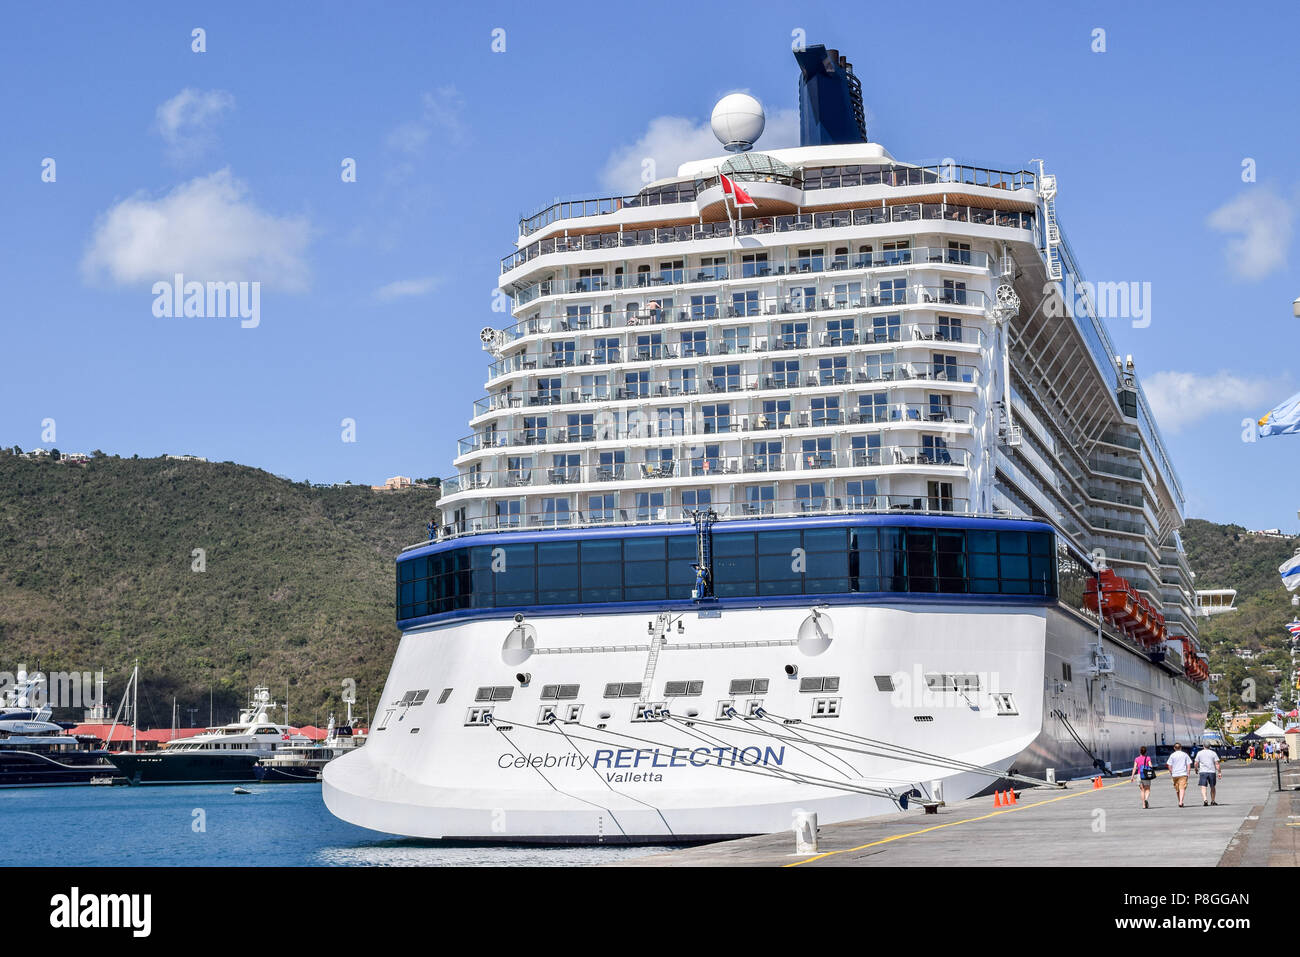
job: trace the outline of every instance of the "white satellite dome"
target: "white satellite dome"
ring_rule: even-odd
[[[743,93],[731,93],[721,99],[714,107],[711,118],[711,126],[714,134],[728,151],[739,152],[749,150],[765,129],[765,114],[761,103],[751,95]]]

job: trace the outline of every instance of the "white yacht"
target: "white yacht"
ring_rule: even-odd
[[[256,781],[255,767],[258,761],[273,755],[280,749],[300,746],[309,742],[287,725],[277,723],[270,715],[277,707],[267,687],[256,687],[249,707],[242,710],[237,721],[222,726],[209,728],[202,734],[166,743],[159,750],[112,753],[108,757],[132,785],[220,783]]]
[[[322,742],[311,742],[289,747],[282,747],[270,756],[259,760],[253,769],[257,779],[263,783],[319,783],[322,771],[326,764],[363,745],[368,737],[365,731],[355,727],[350,702],[346,721],[341,725],[336,725],[333,713],[329,717],[326,736]]]
[[[860,83],[846,57],[820,46],[798,51],[801,145],[762,149],[763,108],[744,94],[725,97],[713,114],[723,154],[690,162],[634,194],[554,204],[522,220],[498,282],[513,304],[513,324],[480,333],[491,364],[429,537],[396,558],[396,620],[402,632],[367,747],[325,766],[323,799],[338,817],[382,832],[473,841],[602,842],[691,841],[787,829],[799,810],[829,822],[970,796],[1009,782],[1087,776],[1126,766],[1139,746],[1191,742],[1204,726],[1207,697],[1190,571],[1179,538],[1184,494],[1130,359],[1118,357],[1054,211],[1058,184],[1043,162],[1019,169],[907,164],[867,137]]]

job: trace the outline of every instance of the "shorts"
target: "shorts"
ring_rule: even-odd
[[[1176,790],[1185,790],[1187,786],[1187,776],[1173,777],[1173,784]]]
[[[1199,786],[1204,787],[1215,787],[1217,783],[1217,774],[1202,772],[1199,776]]]

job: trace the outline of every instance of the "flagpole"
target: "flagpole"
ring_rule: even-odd
[[[729,194],[723,181],[719,166],[716,170],[719,177],[719,186],[723,189],[724,203],[724,209],[728,215],[729,227],[733,236],[733,240],[736,240],[735,225],[731,213],[731,209],[727,202]]]

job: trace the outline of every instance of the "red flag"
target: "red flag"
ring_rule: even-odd
[[[724,195],[730,195],[737,206],[747,206],[756,207],[756,204],[749,194],[737,185],[725,174],[720,174],[721,183]]]

